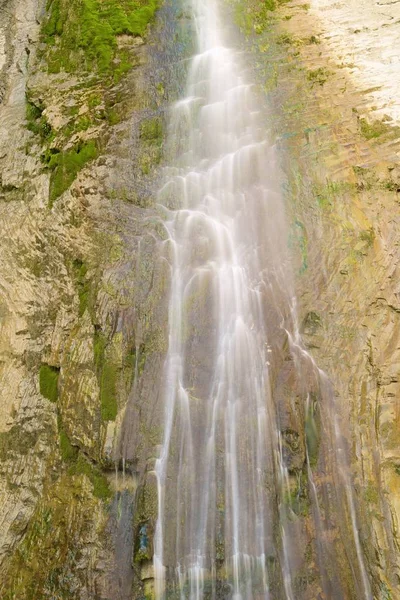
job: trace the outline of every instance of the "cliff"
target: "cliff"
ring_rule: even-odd
[[[157,510],[154,461],[161,438],[160,374],[166,347],[168,272],[158,250],[165,236],[155,200],[166,125],[166,106],[179,95],[184,58],[190,47],[188,16],[175,2],[140,2],[133,11],[127,2],[0,0],[0,535],[0,596],[6,599],[152,597],[151,538]],[[284,176],[301,330],[309,351],[331,379],[351,452],[362,547],[377,600],[399,599],[400,440],[399,423],[400,304],[397,277],[399,254],[400,137],[397,60],[393,42],[398,36],[397,5],[354,1],[351,5],[247,0],[229,3],[227,11],[242,31],[242,44],[269,107],[271,133],[279,149]],[[299,476],[304,472],[306,436],[303,412],[288,417],[282,431],[293,457],[294,515],[309,527],[308,496]],[[314,557],[309,555],[297,580],[299,598],[315,598]],[[326,482],[316,481],[318,494]]]

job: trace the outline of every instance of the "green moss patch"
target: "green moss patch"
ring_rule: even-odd
[[[389,132],[392,133],[392,128],[388,125],[382,121],[376,120],[370,124],[365,118],[360,118],[359,122],[361,134],[368,140],[372,139],[377,138]]]
[[[53,132],[51,127],[43,113],[44,108],[35,104],[31,101],[27,99],[26,110],[26,116],[27,126],[28,130],[29,130],[37,135],[39,135],[42,141],[49,140],[49,138],[53,137]]]
[[[105,421],[114,421],[116,418],[118,410],[117,401],[117,380],[118,374],[116,366],[110,362],[106,362],[103,367],[100,382],[101,417]]]
[[[88,306],[89,300],[90,282],[87,276],[88,267],[84,262],[79,259],[75,259],[73,262],[74,279],[75,279],[78,290],[79,302],[79,316],[82,316],[85,312]]]
[[[38,436],[37,432],[26,431],[21,425],[14,425],[8,432],[0,432],[0,460],[2,461],[6,460],[8,456],[23,455],[27,455],[30,450],[35,446]]]
[[[163,140],[163,125],[161,119],[158,117],[154,117],[156,118],[149,119],[142,122],[140,126],[140,137],[143,141],[156,144],[161,145]]]
[[[39,374],[39,378],[40,392],[42,396],[43,396],[52,402],[56,402],[58,399],[58,392],[59,368],[54,367],[46,364],[44,364],[40,367]]]
[[[95,330],[94,343],[94,358],[100,389],[101,416],[104,421],[115,421],[118,411],[117,396],[118,391],[117,387],[120,370],[116,361],[111,358],[106,337],[99,330]]]
[[[47,160],[47,165],[51,172],[49,202],[51,207],[58,197],[68,189],[75,179],[80,170],[90,161],[98,157],[99,151],[95,140],[92,140],[84,142],[80,142],[72,149],[61,152],[50,154]]]
[[[78,448],[72,445],[70,439],[64,430],[61,425],[59,428],[59,447],[62,459],[66,462],[70,462],[75,460],[78,455]]]
[[[118,35],[143,36],[146,32],[148,24],[152,19],[158,6],[158,0],[49,0],[47,6],[49,16],[42,30],[42,38],[48,47],[48,67],[50,72],[57,73],[63,70],[67,72],[78,72],[83,70],[91,73],[110,74],[117,79],[132,67],[126,50],[118,48]]]
[[[107,479],[98,467],[90,462],[81,454],[80,454],[75,462],[69,467],[68,472],[69,475],[74,476],[84,475],[89,479],[93,487],[93,495],[99,499],[106,500],[110,498],[112,494]]]

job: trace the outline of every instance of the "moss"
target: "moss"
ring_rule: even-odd
[[[312,188],[313,194],[316,199],[318,204],[321,209],[329,209],[333,204],[337,196],[354,191],[354,185],[345,181],[330,181],[328,180],[324,183],[314,183]]]
[[[281,34],[277,37],[276,42],[279,45],[290,45],[294,43],[294,39],[293,36],[287,33],[282,33],[284,34]]]
[[[78,453],[78,449],[72,445],[68,436],[62,427],[59,428],[59,446],[62,459],[66,462],[74,461],[77,457]]]
[[[117,78],[132,66],[126,51],[118,47],[117,39],[119,35],[143,36],[158,7],[158,0],[49,0],[47,6],[49,16],[42,29],[42,39],[47,45],[48,68],[50,72],[57,73],[61,71],[72,72],[84,71],[94,73],[112,75]]]
[[[28,454],[31,449],[35,446],[38,437],[37,432],[26,431],[21,425],[15,425],[8,431],[4,432],[0,432],[0,460],[2,461],[6,460],[8,456],[22,455],[24,456]]]
[[[369,504],[378,504],[379,500],[379,494],[378,490],[373,482],[369,482],[365,489],[364,494],[365,501]]]
[[[380,581],[379,584],[380,592],[380,596],[379,600],[392,600],[392,595],[390,590],[385,582]]]
[[[112,360],[108,346],[107,339],[101,331],[97,328],[95,331],[93,344],[94,354],[94,359],[99,383],[100,391],[101,416],[104,421],[115,421],[118,411],[117,394],[117,386],[120,370],[115,360]]]
[[[368,140],[372,139],[377,138],[384,134],[392,131],[391,127],[381,121],[377,120],[373,121],[375,122],[369,123],[365,118],[360,118],[359,121],[361,134]]]
[[[90,140],[91,141],[80,142],[72,149],[49,155],[47,165],[52,172],[50,182],[50,190],[49,199],[50,207],[55,203],[53,202],[68,189],[75,179],[80,170],[90,161],[98,157],[99,151],[96,141]]]
[[[102,103],[102,99],[101,95],[97,93],[93,93],[89,98],[88,101],[88,105],[89,109],[92,109],[97,107]]]
[[[37,135],[39,135],[42,141],[48,140],[49,138],[53,137],[53,132],[51,127],[46,118],[43,114],[44,108],[40,105],[35,104],[32,100],[27,99],[26,108],[26,116],[27,126],[28,130],[29,130]]]
[[[40,394],[52,402],[56,402],[58,399],[58,392],[59,368],[54,367],[46,364],[44,364],[40,367],[39,374]]]
[[[121,116],[117,110],[113,107],[109,109],[108,109],[106,113],[106,116],[108,124],[112,126],[117,124],[121,122]]]
[[[104,361],[104,356],[105,350],[107,343],[107,339],[102,333],[100,329],[96,326],[94,334],[93,346],[94,352],[94,360],[97,371],[100,372]]]
[[[106,500],[110,498],[112,494],[106,477],[103,474],[99,468],[90,462],[80,453],[75,463],[68,468],[68,475],[75,476],[83,475],[87,477],[91,483],[93,488],[93,494],[97,499]]]
[[[101,416],[104,421],[114,421],[116,418],[118,410],[117,399],[117,380],[118,374],[116,366],[109,362],[104,363],[101,379],[100,391],[101,407]]]
[[[65,473],[55,482],[47,486],[30,521],[23,539],[17,548],[8,564],[7,570],[3,571],[0,586],[0,595],[3,600],[36,600],[40,598],[53,598],[59,600],[74,600],[77,596],[77,589],[84,589],[86,576],[78,564],[84,560],[87,541],[100,534],[104,521],[98,501],[88,494],[83,478],[73,478]]]
[[[79,316],[83,315],[88,307],[89,296],[90,288],[90,283],[87,277],[88,266],[84,262],[79,259],[75,259],[73,262],[73,266],[74,276],[78,290],[79,304]]]
[[[372,227],[370,229],[362,231],[361,232],[359,238],[364,242],[366,242],[367,246],[370,247],[373,245],[375,237],[375,233]]]
[[[317,405],[315,399],[311,397],[305,418],[305,436],[308,458],[311,469],[316,466],[318,461],[320,442],[320,424],[316,413]]]
[[[161,118],[155,117],[156,118],[149,119],[142,122],[140,126],[140,140],[154,144],[161,145],[163,138],[163,126]]]

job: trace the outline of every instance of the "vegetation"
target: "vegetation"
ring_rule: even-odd
[[[60,423],[59,424],[59,446],[62,459],[66,462],[70,462],[75,460],[78,455],[78,448],[72,445],[68,436]]]
[[[88,306],[89,293],[90,289],[90,283],[87,277],[87,272],[88,268],[86,264],[79,259],[74,259],[73,264],[74,276],[77,284],[79,300],[79,316],[82,316],[86,310]]]
[[[105,421],[114,421],[116,418],[118,410],[117,401],[117,378],[118,374],[116,365],[106,361],[103,367],[100,382],[101,417]]]
[[[290,45],[294,43],[294,39],[292,35],[288,33],[282,33],[277,37],[276,42],[279,45]]]
[[[28,431],[19,425],[13,425],[10,430],[4,432],[0,432],[0,461],[3,461],[7,459],[8,455],[15,456],[16,454],[25,455],[34,447],[38,437],[37,432]]]
[[[53,134],[52,129],[46,118],[43,114],[44,108],[40,106],[35,105],[31,100],[27,100],[26,111],[27,129],[40,136],[42,141],[48,140]]]
[[[329,72],[326,68],[320,67],[320,68],[313,70],[309,70],[307,73],[307,79],[313,84],[311,85],[317,84],[322,86],[327,80],[329,76]]]
[[[106,121],[112,126],[118,124],[122,118],[115,106],[115,95],[109,90],[134,66],[135,57],[129,49],[118,43],[119,35],[143,36],[158,6],[158,0],[48,0],[47,5],[48,16],[42,25],[41,36],[43,47],[42,56],[50,73],[66,72],[80,75],[85,78],[79,86],[89,92],[79,98],[78,103],[87,101],[87,112],[81,115],[77,104],[67,107],[68,123],[55,132],[47,120],[42,103],[28,97],[26,110],[27,128],[39,137],[45,148],[42,158],[46,166],[51,172],[49,202],[50,207],[70,187],[80,170],[90,161],[97,158],[104,144],[97,131],[92,137],[97,139],[86,139],[76,135]],[[80,137],[71,148],[71,144],[65,149],[73,136]]]
[[[367,246],[370,247],[373,245],[375,238],[375,233],[372,227],[370,229],[361,231],[360,235],[360,239],[364,242],[366,242]]]
[[[319,455],[320,439],[320,427],[317,404],[315,397],[312,395],[310,399],[310,403],[307,410],[305,418],[305,425],[306,445],[310,467],[313,468],[317,465]]]
[[[93,140],[83,142],[79,142],[73,149],[55,153],[50,153],[47,157],[47,166],[52,172],[50,182],[50,190],[49,201],[51,207],[55,200],[65,191],[69,188],[79,172],[87,162],[96,158],[99,153],[97,143]]]
[[[368,140],[377,138],[391,130],[390,126],[382,121],[376,120],[370,124],[364,117],[359,119],[361,134]]]
[[[100,389],[101,416],[104,421],[115,421],[118,411],[117,396],[118,366],[110,357],[110,351],[107,347],[107,339],[99,330],[95,330],[94,343],[94,357]]]
[[[72,600],[77,598],[77,591],[83,583],[81,571],[77,566],[80,561],[88,539],[95,534],[99,534],[103,526],[105,516],[98,500],[89,494],[83,476],[77,477],[64,473],[55,482],[48,485],[38,503],[22,540],[13,555],[0,585],[2,600],[36,600],[40,598],[52,598],[60,600]],[[98,494],[109,498],[108,486],[103,484],[95,483]]]
[[[69,475],[74,476],[85,475],[90,481],[93,487],[93,494],[97,499],[106,500],[110,498],[112,494],[106,477],[103,474],[99,468],[90,462],[80,453],[77,459],[69,468],[68,471]]]
[[[58,390],[59,368],[54,367],[47,364],[44,364],[40,367],[39,374],[40,394],[52,402],[56,402],[58,399]]]
[[[119,35],[143,36],[158,6],[158,0],[49,0],[47,6],[50,15],[43,28],[42,38],[48,47],[48,67],[50,72],[57,73],[61,71],[72,72],[84,71],[104,75],[112,75],[117,80],[132,67],[127,51],[118,47],[117,39]]]
[[[161,145],[163,138],[163,125],[161,119],[158,117],[154,117],[156,118],[149,119],[142,122],[140,128],[140,136],[141,140],[151,143],[156,143],[157,145]]]

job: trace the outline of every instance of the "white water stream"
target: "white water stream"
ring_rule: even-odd
[[[171,596],[199,600],[206,597],[255,598],[297,600],[293,580],[298,540],[291,539],[290,511],[282,499],[291,491],[271,379],[272,367],[292,338],[291,349],[301,363],[305,352],[291,330],[295,330],[284,210],[274,149],[267,138],[261,104],[242,64],[240,54],[226,46],[216,0],[192,0],[199,52],[191,62],[186,97],[175,105],[168,142],[173,149],[173,166],[166,169],[166,182],[158,197],[167,210],[165,252],[171,271],[169,314],[169,345],[164,374],[165,392],[164,437],[155,469],[158,483],[158,517],[154,538],[155,591],[157,600]],[[357,548],[360,598],[371,598],[359,547],[358,533],[354,522],[354,533]],[[316,529],[322,529],[320,507],[316,506]],[[311,495],[317,503],[316,485],[311,481]],[[273,593],[271,575],[281,582]],[[325,541],[320,541],[319,554],[323,557]],[[307,354],[308,370],[314,368]],[[331,597],[345,598],[341,592]]]

